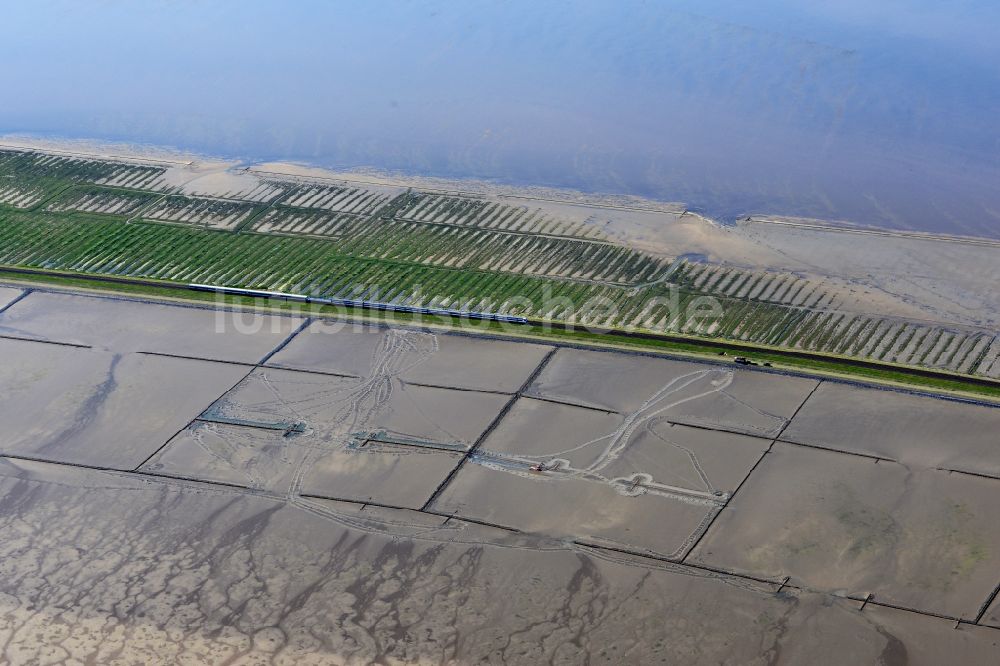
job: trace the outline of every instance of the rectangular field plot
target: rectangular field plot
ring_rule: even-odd
[[[608,412],[524,398],[520,399],[436,501],[435,510],[527,531],[563,536],[676,559],[682,556],[765,451],[767,442],[753,437],[670,424],[657,416],[628,418]]]
[[[0,396],[0,425],[5,433],[0,444],[2,454],[122,469],[133,469],[247,372],[238,366],[174,358],[132,354],[124,355],[34,342],[0,339]]]
[[[788,377],[716,365],[709,365],[605,352],[560,349],[526,392],[530,395],[629,414],[655,414],[675,422],[716,428],[765,437],[773,437],[778,433],[816,384],[816,380]]]
[[[733,491],[768,447],[762,439],[671,424],[658,416],[625,419],[620,415],[522,397],[483,443],[481,460],[489,465],[523,471],[524,466],[542,466],[546,472],[535,477],[556,480],[567,477],[577,477],[610,484],[623,490],[657,490],[667,493],[679,493],[711,499]]]
[[[200,415],[144,467],[157,474],[219,482],[275,492],[312,495],[420,508],[508,401],[505,395],[402,384],[390,375],[364,379],[269,368],[257,369]]]
[[[211,421],[294,432],[303,444],[328,448],[335,448],[370,439],[432,445],[460,450],[470,447],[504,406],[508,397],[501,395],[402,384],[388,372],[361,379],[260,367],[206,411],[202,418]]]
[[[459,452],[369,441],[347,446],[334,442],[323,442],[314,430],[303,433],[217,422],[196,421],[181,432],[143,467],[144,471],[175,477],[223,483],[283,494],[318,496],[419,509],[463,457]]]
[[[459,453],[390,444],[368,443],[361,447],[316,454],[316,459],[302,478],[300,492],[304,495],[309,495],[375,503],[414,509],[420,509],[463,457]]]
[[[608,483],[547,472],[530,472],[526,465],[508,467],[485,454],[462,468],[433,505],[435,511],[554,537],[566,537],[596,544],[638,551],[672,559],[680,559],[717,512],[719,506],[711,500],[677,498],[646,492],[626,496],[625,490]]]
[[[820,387],[804,406],[782,436],[785,440],[885,458],[913,467],[936,467],[966,471],[1000,477],[1000,408],[967,404],[885,390],[868,389],[827,382]]]
[[[143,471],[170,476],[228,484],[273,492],[285,492],[289,487],[295,470],[307,452],[295,437],[286,437],[286,433],[279,429],[259,428],[201,421],[195,421],[172,438],[169,443],[142,467]]]
[[[170,195],[143,212],[143,219],[157,221],[187,224],[214,229],[231,231],[250,219],[259,209],[255,204],[217,199],[197,199]]]
[[[861,599],[871,592],[876,601],[943,615],[973,620],[997,584],[1000,564],[1000,536],[996,530],[996,508],[1000,499],[1000,480],[934,470],[913,472],[898,464],[850,455],[777,443],[756,469],[692,553],[692,561],[777,580],[790,576],[790,583],[828,592],[841,591]]]
[[[164,305],[117,299],[35,291],[0,315],[0,334],[31,339],[84,345],[118,352],[141,351],[181,355],[235,362],[255,363],[279,345],[302,324],[302,320],[294,317],[278,317],[249,313],[230,313],[199,308]]]
[[[513,393],[521,387],[551,348],[543,345],[510,342],[395,328],[361,327],[316,322],[300,334],[270,360],[269,365],[286,368],[309,370],[366,377],[387,373],[407,383],[438,385],[455,388]]]
[[[577,467],[583,467],[590,463],[607,442],[609,435],[622,427],[623,417],[615,413],[521,397],[482,444],[482,451],[523,457],[527,460],[538,462],[560,458]]]

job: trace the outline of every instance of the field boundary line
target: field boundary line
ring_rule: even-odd
[[[683,564],[687,564],[688,557],[691,555],[709,532],[718,518],[732,502],[733,499],[758,467],[771,452],[774,444],[774,439],[761,454],[757,460],[751,467],[737,486],[729,496],[723,505],[717,509],[708,523],[697,537],[687,548],[683,556],[676,561]]]
[[[525,399],[532,400],[581,409],[615,415],[620,415],[621,411],[589,405],[563,400],[541,396],[536,394],[524,393],[520,396]]]
[[[751,467],[737,486],[711,518],[709,522],[697,537],[690,545],[679,561],[685,564],[689,557],[708,534],[718,518],[730,505],[734,498],[751,477],[754,472],[772,451],[774,446],[788,426],[806,403],[813,395],[822,383],[821,378],[812,389],[803,399],[796,409],[784,424],[775,437],[771,438],[770,443],[757,460]]]
[[[980,623],[993,602],[1000,593],[1000,584],[999,582],[993,590],[991,594],[989,594],[984,602],[981,606],[977,615],[974,621],[976,625],[983,626]],[[990,626],[989,624],[984,626]]]
[[[4,334],[0,334],[0,339],[12,340],[16,341],[45,344],[83,349],[94,349],[93,346],[84,344],[58,341],[24,337]]]
[[[523,534],[522,530],[508,526],[481,520],[433,511],[379,502],[371,500],[363,500],[308,493],[310,494],[300,494],[299,497],[307,499],[317,499],[362,505],[362,510],[368,506],[424,514],[447,519],[442,524],[442,526],[453,520],[497,529],[516,534]]]
[[[243,382],[256,370],[258,366],[254,366],[228,389],[224,391],[206,407],[168,438],[138,465],[130,470],[137,473],[146,465],[159,454],[180,434],[189,427],[196,421],[213,405],[237,387]]]
[[[481,446],[488,437],[504,419],[522,395],[534,382],[541,373],[558,350],[558,347],[551,347],[515,393],[511,395],[509,399],[455,466],[442,482],[441,482],[421,508],[421,510],[428,510],[441,495],[463,467]]]
[[[21,291],[23,292],[8,303],[2,307],[0,307],[0,314],[2,314],[12,307],[18,303],[23,300],[34,291],[34,288],[30,287]]]
[[[74,151],[45,147],[31,147],[20,145],[0,143],[0,149],[20,152],[62,155],[68,155],[78,157],[90,158],[100,161],[122,162],[127,164],[134,163],[145,165],[168,164],[178,166],[189,166],[195,164],[197,160],[174,160],[146,157],[96,153],[81,151]]]
[[[436,384],[399,379],[400,382],[407,385],[420,387],[442,389],[454,391],[510,396],[514,392],[492,389],[485,389],[465,387],[459,387],[440,384]]]
[[[316,320],[310,316],[306,316],[300,324],[279,344],[271,351],[265,355],[262,359],[255,364],[256,367],[261,367],[269,361],[274,356],[284,349],[295,338],[313,323]]]
[[[662,420],[672,426],[678,426],[706,431],[723,433],[737,435],[769,442],[774,439],[774,435],[766,435],[751,433],[733,428],[729,428],[721,426],[711,426],[697,423],[671,419],[672,418],[665,418]]]
[[[776,441],[782,437],[785,431],[791,424],[798,415],[803,407],[816,392],[825,379],[818,379],[817,383],[810,391],[792,414],[787,420],[773,439]]]
[[[1000,476],[979,472],[949,468],[933,468],[937,471],[940,471],[957,474],[979,478],[982,478],[996,481],[1000,481]]]
[[[776,442],[781,444],[838,454],[869,459],[876,463],[883,462],[887,462],[895,464],[900,464],[898,460],[884,456],[868,453],[839,449],[831,447],[803,442],[784,439],[777,439]]]
[[[162,352],[143,350],[139,350],[134,353],[141,355],[153,356],[211,363],[216,363],[246,367],[256,367],[255,363],[247,361],[238,361],[218,359]]]
[[[387,220],[401,224],[414,224],[424,227],[436,227],[487,232],[513,236],[527,236],[560,240],[566,240],[619,247],[623,246],[610,240],[544,232],[534,232],[446,222],[437,222],[404,218],[396,216],[385,218],[377,217],[378,208],[371,213],[362,213],[351,211],[336,211],[328,209],[290,205],[276,201],[272,205],[279,204],[279,209],[295,213],[310,213],[331,216],[345,215],[361,220]],[[308,233],[261,231],[247,230],[247,232],[269,235],[278,235],[296,237],[309,237],[321,240],[335,240],[344,236],[338,236]],[[282,201],[293,192],[289,192],[288,195],[280,197]],[[227,201],[241,201],[233,198]]]

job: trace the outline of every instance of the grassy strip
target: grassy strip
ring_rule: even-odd
[[[850,368],[851,377],[913,366],[895,364],[906,344],[891,353],[895,338],[883,346],[886,324],[880,316],[816,314],[797,306],[829,306],[831,297],[817,283],[792,276],[663,260],[615,244],[581,222],[573,224],[531,206],[515,206],[464,196],[407,191],[391,198],[363,187],[288,183],[285,192],[261,201],[183,195],[163,181],[164,166],[2,149],[0,155],[1,184],[45,195],[26,210],[0,204],[0,261],[2,265],[177,283],[198,282],[335,297],[360,297],[410,304],[435,304],[524,315],[534,320],[589,321],[605,328],[624,329],[637,324],[655,334],[689,337],[703,356],[722,338],[738,352],[764,359],[770,349],[815,351],[824,355],[821,359],[779,357],[783,367],[830,362],[846,369],[848,357],[885,366]],[[920,345],[904,360],[940,363],[973,371],[980,359],[964,360],[976,344],[973,337],[946,335],[936,326],[933,337],[924,330],[909,333]],[[78,211],[70,205],[91,194],[106,201],[132,199],[139,204],[113,214]],[[650,348],[653,342],[677,354],[686,341],[625,339],[610,332],[598,340],[622,346]],[[706,293],[714,294],[723,314],[711,323],[692,318],[689,309]],[[904,371],[906,385],[941,383],[973,386],[957,372],[922,378]],[[114,290],[173,298],[172,288],[119,285]],[[209,216],[244,216],[233,229],[209,228]],[[46,210],[53,201],[67,210]],[[335,210],[311,207],[324,202]],[[287,233],[261,233],[264,227]],[[614,303],[611,311],[598,302]],[[555,293],[562,301],[544,298]]]
[[[571,331],[539,326],[530,326],[488,321],[463,321],[447,317],[391,312],[368,311],[336,306],[303,305],[292,302],[213,294],[179,289],[176,283],[164,282],[162,287],[141,284],[98,282],[89,277],[53,273],[28,276],[9,272],[0,267],[0,275],[4,280],[82,289],[205,304],[247,307],[263,312],[277,312],[335,319],[348,319],[376,323],[391,323],[426,326],[457,331],[598,347],[680,355],[716,361],[727,356],[747,356],[757,363],[770,362],[774,368],[925,390],[947,394],[1000,400],[1000,383],[995,386],[975,385],[956,379],[917,376],[888,368],[859,367],[839,362],[835,357],[828,360],[791,358],[747,345],[733,344],[709,349],[694,339],[689,342],[652,338],[633,338],[613,333],[593,332],[581,329]]]

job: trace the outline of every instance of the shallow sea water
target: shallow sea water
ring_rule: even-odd
[[[0,88],[7,93],[0,112],[0,131],[157,144],[248,160],[294,160],[334,167],[366,167],[453,178],[471,177],[680,201],[721,220],[758,212],[846,220],[883,226],[1000,236],[1000,131],[994,119],[1000,104],[1000,8],[981,0],[957,4],[842,1],[815,3],[674,0],[654,3],[593,1],[457,3],[434,0],[357,4],[236,2],[84,5],[55,0],[5,8]]]

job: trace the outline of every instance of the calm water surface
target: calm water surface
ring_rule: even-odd
[[[663,2],[500,2],[388,1],[363,3],[309,2],[39,2],[5,6],[0,45],[0,131],[145,142],[252,160],[291,159],[335,167],[367,166],[444,177],[474,177],[679,200],[723,220],[758,211],[846,219],[879,225],[1000,237],[1000,3],[981,0],[947,3],[857,0],[799,2],[714,0]]]

